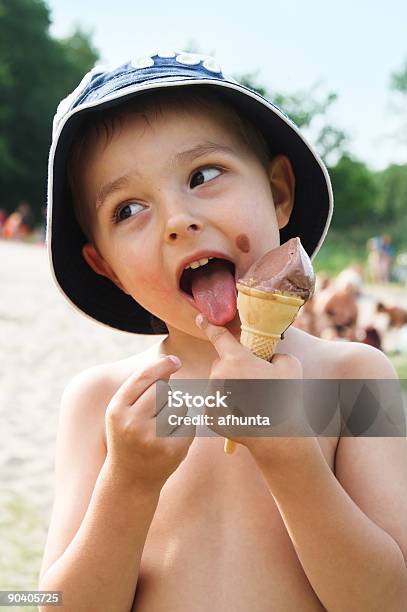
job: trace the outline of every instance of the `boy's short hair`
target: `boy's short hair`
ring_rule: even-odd
[[[271,158],[271,153],[268,145],[260,130],[247,118],[238,113],[231,103],[223,99],[219,93],[206,89],[191,86],[180,90],[176,89],[152,91],[130,99],[119,105],[97,111],[85,117],[79,133],[72,144],[68,156],[66,172],[69,187],[76,218],[83,232],[89,241],[93,241],[89,212],[89,208],[83,198],[79,175],[87,154],[86,145],[91,135],[99,138],[105,137],[105,147],[109,144],[115,132],[117,125],[121,123],[124,117],[130,114],[137,114],[144,117],[148,121],[150,116],[157,116],[165,109],[187,112],[192,108],[204,111],[211,110],[215,107],[223,114],[226,124],[238,137],[244,146],[256,155],[262,165],[266,168]]]

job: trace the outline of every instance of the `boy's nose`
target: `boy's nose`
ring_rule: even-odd
[[[167,242],[171,243],[184,237],[189,238],[194,234],[201,231],[203,225],[197,219],[186,213],[182,213],[175,215],[168,219],[165,231],[165,238]]]

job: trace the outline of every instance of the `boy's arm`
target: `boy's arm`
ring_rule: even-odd
[[[290,462],[289,457],[276,468],[268,461],[265,453],[256,458],[278,507],[301,564],[314,590],[322,603],[329,612],[338,611],[372,612],[376,611],[401,612],[407,610],[407,442],[405,438],[356,438],[344,437],[339,440],[335,461],[336,479],[314,438],[304,439],[300,454]],[[389,361],[381,352],[364,345],[353,345],[347,357],[348,372],[343,378],[395,378],[394,371]]]
[[[56,485],[55,500],[41,572],[40,590],[62,590],[63,610],[71,611],[128,611],[131,607],[136,587],[140,560],[147,533],[159,499],[159,490],[145,491],[124,480],[113,470],[106,456],[104,441],[104,423],[105,409],[111,398],[113,391],[105,372],[94,368],[74,378],[63,393],[56,448]],[[41,605],[41,611],[49,608]]]

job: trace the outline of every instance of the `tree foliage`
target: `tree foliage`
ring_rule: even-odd
[[[335,210],[333,220],[333,226],[339,228],[343,228],[363,223],[371,219],[374,214],[378,193],[378,188],[373,173],[363,162],[356,160],[346,153],[340,159],[336,165],[329,170],[332,182],[335,204]]]
[[[0,206],[11,211],[21,199],[28,200],[32,205],[38,219],[46,198],[47,159],[51,137],[52,119],[59,101],[76,86],[84,74],[94,63],[99,54],[91,45],[88,34],[78,29],[69,37],[63,40],[53,39],[49,33],[50,18],[49,11],[43,0],[0,0],[0,185],[2,196]]]
[[[398,72],[392,73],[391,78],[390,85],[392,89],[401,93],[407,95],[407,58],[401,68]]]
[[[270,100],[277,106],[283,110],[286,115],[300,128],[309,127],[314,119],[318,116],[324,115],[329,107],[337,98],[337,94],[331,92],[322,100],[317,100],[314,95],[314,91],[317,85],[309,91],[300,91],[289,94],[285,94],[271,90],[258,82],[257,77],[258,72],[253,72],[236,76],[236,80]]]
[[[399,165],[393,164],[384,170],[376,174],[376,179],[378,191],[377,205],[376,203],[377,212],[384,221],[395,221],[398,219],[406,217],[407,203],[407,165]]]
[[[391,165],[386,171],[375,173],[364,163],[356,159],[348,150],[348,137],[344,131],[328,122],[326,118],[327,111],[337,98],[336,94],[331,92],[321,100],[316,99],[316,86],[307,91],[284,94],[270,91],[266,86],[259,83],[257,77],[258,72],[235,76],[238,81],[272,101],[278,106],[303,130],[309,128],[318,118],[320,126],[314,143],[319,154],[328,166],[333,186],[335,205],[333,220],[333,227],[340,229],[367,222],[395,221],[398,215],[404,215],[407,208],[407,166]],[[407,61],[405,68],[393,76],[393,87],[407,97]],[[336,163],[329,163],[334,158]]]
[[[327,123],[325,117],[329,107],[337,100],[337,94],[333,92],[328,93],[324,98],[318,99],[316,91],[319,85],[317,82],[309,91],[299,91],[289,94],[271,90],[258,82],[258,71],[235,76],[237,80],[247,87],[273,102],[278,107],[301,129],[311,128],[317,118],[323,121],[319,128],[315,140],[315,145],[319,154],[327,164],[334,155],[337,159],[345,152],[345,148],[348,138],[344,131]]]

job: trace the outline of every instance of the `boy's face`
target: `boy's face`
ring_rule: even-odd
[[[279,228],[287,223],[293,204],[295,180],[289,160],[283,156],[274,157],[267,169],[228,125],[222,110],[205,113],[193,109],[181,112],[168,109],[148,120],[141,115],[127,114],[106,147],[101,138],[89,143],[86,161],[86,171],[81,178],[82,193],[90,212],[92,234],[97,250],[90,243],[83,247],[83,256],[95,271],[108,277],[144,307],[172,327],[197,337],[202,336],[194,321],[197,311],[186,298],[178,286],[177,273],[181,260],[202,250],[220,251],[234,262],[239,278],[254,261],[279,244]],[[108,195],[102,187],[127,175]]]

